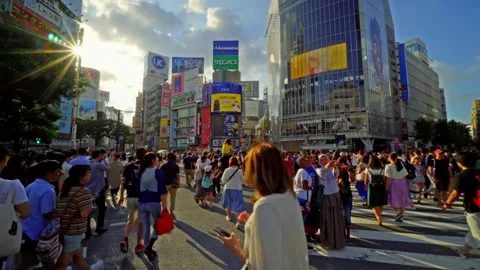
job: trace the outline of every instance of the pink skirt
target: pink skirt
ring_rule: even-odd
[[[412,200],[409,198],[407,184],[406,180],[400,179],[391,179],[390,182],[390,191],[388,195],[388,202],[391,207],[396,208],[406,208],[412,205]]]

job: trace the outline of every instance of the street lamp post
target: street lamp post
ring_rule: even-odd
[[[78,108],[80,97],[80,96],[76,91],[75,93],[75,99],[73,102],[73,112],[72,116],[73,120],[71,139],[73,145],[72,145],[74,149],[77,149],[77,142],[76,138],[77,132],[77,126]],[[81,55],[77,55],[77,62],[75,84],[75,90],[78,91],[79,82],[80,78],[81,66]],[[84,27],[79,29],[78,38],[78,46],[82,46],[83,42],[84,31]]]

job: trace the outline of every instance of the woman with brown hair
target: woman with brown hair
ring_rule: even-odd
[[[232,232],[230,237],[219,236],[225,245],[250,269],[296,269],[301,270],[309,268],[307,244],[304,234],[303,222],[300,207],[293,191],[293,182],[284,165],[282,155],[278,148],[269,143],[263,143],[252,148],[246,156],[245,167],[245,178],[246,184],[256,189],[256,195],[253,199],[254,209],[245,226],[245,233],[244,248],[241,248],[239,239]]]

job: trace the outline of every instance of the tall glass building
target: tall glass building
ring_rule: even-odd
[[[395,140],[396,131],[395,120],[400,109],[392,102],[398,91],[393,23],[388,0],[271,0],[267,21],[268,87],[269,117],[270,138],[285,150],[320,149],[354,149],[379,150],[388,149]],[[336,144],[336,135],[345,135],[346,140]]]

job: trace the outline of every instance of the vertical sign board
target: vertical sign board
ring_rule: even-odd
[[[170,85],[168,83],[164,83],[162,86],[162,102],[161,106],[164,107],[170,107],[170,97],[171,99]]]
[[[213,67],[214,71],[217,70],[239,70],[239,41],[237,40],[235,41],[213,41]]]
[[[185,80],[184,73],[179,73],[179,74],[172,76],[172,88],[171,90],[172,96],[176,96],[181,94],[184,93],[185,89],[184,88]]]
[[[55,124],[58,128],[58,133],[66,134],[70,134],[71,132],[72,122],[73,104],[72,100],[67,100],[69,99],[62,98],[59,111],[62,116]]]
[[[399,62],[400,68],[399,66],[400,72],[400,81],[401,85],[400,87],[402,100],[406,101],[410,99],[410,96],[408,86],[408,76],[407,61],[407,57],[406,53],[405,44],[399,44],[398,47]]]

